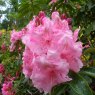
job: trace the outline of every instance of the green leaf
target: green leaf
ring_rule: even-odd
[[[74,92],[72,93],[76,93],[76,95],[93,95],[91,90],[87,82],[83,77],[78,74],[75,74],[74,72],[73,76],[73,80],[69,83],[70,89]],[[70,93],[70,95],[74,95],[72,94]]]
[[[67,87],[68,86],[64,84],[60,84],[56,86],[52,89],[51,94],[52,95],[62,95],[63,92],[64,94],[64,92]]]
[[[93,29],[95,32],[95,21],[93,21]]]
[[[95,92],[93,90],[93,95],[95,95]]]
[[[93,32],[93,26],[94,25],[90,24],[87,26],[87,30],[86,28],[85,32],[86,30],[85,35],[89,35],[91,32],[92,30]]]
[[[0,85],[2,82],[3,77],[2,74],[0,74]]]
[[[83,53],[85,54],[90,53],[95,54],[95,48],[89,48],[85,50],[84,51]]]
[[[95,67],[87,67],[89,68],[85,68],[81,70],[80,74],[84,74],[95,78]]]

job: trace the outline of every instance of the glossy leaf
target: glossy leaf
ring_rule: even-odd
[[[89,48],[85,50],[84,53],[85,54],[90,53],[95,54],[95,48]]]
[[[63,92],[64,94],[67,87],[67,85],[63,84],[61,84],[56,86],[52,89],[51,94],[52,95],[61,95]]]
[[[85,68],[79,73],[84,74],[95,78],[95,67],[87,67],[89,68]]]
[[[69,84],[71,90],[73,90],[73,92],[78,93],[75,95],[93,95],[91,90],[87,82],[83,77],[78,74],[73,74],[73,79]],[[72,95],[71,93],[70,95]]]

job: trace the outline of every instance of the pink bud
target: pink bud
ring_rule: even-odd
[[[5,70],[4,67],[4,65],[2,64],[0,64],[0,73],[2,73],[3,74]]]
[[[41,18],[45,17],[45,13],[42,11],[40,11],[40,13],[38,15],[39,18]]]
[[[13,90],[13,85],[12,81],[5,81],[2,86],[2,95],[15,95],[14,91],[15,92],[14,88]]]
[[[3,52],[7,51],[5,50],[7,49],[5,44],[3,43],[1,46],[2,53]]]
[[[67,21],[69,25],[72,24],[72,18],[67,18]]]
[[[62,14],[61,17],[62,21],[64,19],[68,19],[67,18],[66,14]]]

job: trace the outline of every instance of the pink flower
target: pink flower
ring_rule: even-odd
[[[7,48],[4,42],[1,46],[2,53],[3,52],[5,52]]]
[[[89,48],[91,46],[89,45],[85,45],[84,48]]]
[[[61,17],[62,20],[67,19],[67,18],[66,14],[62,14]]]
[[[4,82],[4,84],[2,86],[2,94],[5,95],[15,95],[13,88],[13,84],[10,80],[9,82]]]
[[[72,22],[72,18],[67,18],[67,21],[70,26]]]
[[[56,3],[58,1],[56,0],[52,0],[53,3]]]
[[[83,63],[81,62],[80,57],[82,53],[82,43],[79,41],[78,40],[77,42],[79,29],[75,30],[75,32],[73,33],[69,25],[70,24],[66,17],[61,18],[58,12],[53,12],[51,16],[51,20],[49,17],[46,17],[44,12],[40,12],[38,16],[34,17],[34,18],[26,27],[26,31],[25,29],[23,34],[22,30],[19,32],[15,32],[15,35],[17,36],[11,36],[12,38],[11,40],[12,44],[16,43],[16,41],[21,39],[23,44],[25,45],[25,50],[23,54],[23,72],[25,76],[31,79],[35,87],[37,87],[40,91],[44,91],[46,93],[50,92],[52,88],[53,87],[58,84],[66,82],[71,80],[68,75],[69,71],[71,70],[75,72],[79,72],[81,67],[83,67]],[[18,35],[21,34],[20,36]]]
[[[49,4],[50,5],[57,2],[57,0],[51,0]]]
[[[13,42],[10,47],[8,48],[10,48],[10,52],[13,52],[14,51],[16,46],[15,46]]]
[[[24,52],[23,53],[23,73],[24,73],[26,77],[30,77],[31,76],[33,67],[32,66],[33,54],[30,50],[30,49],[26,47]]]
[[[15,50],[15,45],[18,40],[21,40],[21,37],[25,34],[26,30],[25,28],[23,29],[21,30],[23,31],[17,32],[14,30],[12,31],[11,36],[10,42],[12,43],[10,47],[10,50],[11,52]]]
[[[13,43],[15,43],[18,39],[19,41],[22,36],[22,33],[20,32],[16,32],[14,29],[12,32],[10,41]]]
[[[55,54],[51,55],[53,54],[50,54],[51,56],[44,55],[36,57],[34,61],[32,74],[31,75],[30,79],[32,79],[32,83],[33,81],[35,87],[36,87],[41,91],[43,91],[44,89],[45,93],[46,93],[50,92],[53,86],[54,86],[61,83],[66,82],[71,80],[68,76],[69,69],[69,65],[68,64],[65,60],[61,59]]]
[[[59,0],[51,0],[50,4],[55,3]],[[66,2],[67,4],[68,0],[63,0],[65,4]]]
[[[0,64],[0,73],[2,73],[3,74],[5,70],[4,65],[2,64]]]

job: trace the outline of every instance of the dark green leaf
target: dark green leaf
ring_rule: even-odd
[[[62,95],[60,94],[64,93],[65,90],[67,86],[68,85],[62,84],[55,86],[52,91],[51,94],[52,95]]]
[[[75,95],[93,95],[91,90],[88,84],[85,79],[78,74],[73,74],[73,79],[69,84],[70,87],[72,91],[73,89],[73,92],[78,93]],[[72,95],[72,94],[71,93],[71,95]]]
[[[87,68],[84,68],[80,73],[90,76],[95,78],[95,67],[91,67]]]
[[[95,48],[90,48],[86,49],[83,53],[85,54],[90,53],[95,54]]]

